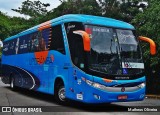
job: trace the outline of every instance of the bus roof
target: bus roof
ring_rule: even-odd
[[[121,21],[110,18],[96,16],[90,15],[74,14],[67,14],[69,15],[64,15],[57,18],[53,19],[49,21],[52,24],[50,25],[54,25],[54,23],[59,23],[74,22],[72,21],[79,22],[83,22],[85,24],[89,24],[98,25],[112,27],[116,28],[129,29],[134,29],[134,28],[131,24]],[[38,25],[31,28],[21,32],[16,35],[10,37],[6,39],[5,40],[5,41],[13,39],[27,34],[37,31],[41,24]]]

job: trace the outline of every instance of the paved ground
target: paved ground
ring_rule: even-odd
[[[89,115],[100,114],[104,115],[108,114],[115,115],[126,115],[131,114],[135,115],[140,114],[146,115],[147,114],[151,114],[151,112],[122,112],[122,111],[126,110],[131,107],[136,106],[139,108],[139,106],[154,106],[148,108],[156,108],[158,105],[160,110],[160,100],[156,99],[147,99],[147,98],[143,101],[139,102],[119,103],[106,104],[96,105],[97,106],[83,104],[75,102],[71,102],[69,105],[63,106],[59,105],[54,101],[53,96],[40,93],[26,90],[19,89],[16,91],[14,91],[10,90],[9,85],[7,85],[3,84],[0,80],[0,106],[35,106],[43,106],[47,107],[49,111],[57,111],[53,113],[52,112],[38,113],[20,113],[16,112],[10,113],[0,113],[0,115],[6,114],[11,115],[19,115],[23,114],[28,115],[32,114],[37,115],[46,114],[44,115],[56,114],[65,115],[63,114],[70,115],[74,115],[72,114],[81,115],[85,114]],[[156,112],[153,113],[159,115],[160,113]],[[121,112],[114,112],[118,110],[118,111],[121,111]]]

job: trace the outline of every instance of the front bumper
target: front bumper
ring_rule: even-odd
[[[84,92],[83,97],[83,101],[86,103],[104,103],[119,102],[123,102],[136,101],[140,101],[144,99],[145,97],[145,89],[146,87],[141,88],[135,91],[129,92],[109,92],[98,89],[91,86],[89,86],[87,90],[86,88],[86,92]],[[127,98],[125,99],[118,99],[119,96],[127,96]]]

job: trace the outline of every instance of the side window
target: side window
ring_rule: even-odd
[[[28,36],[30,35],[25,35],[23,36],[22,36],[18,38],[17,38],[15,47],[16,53],[17,54],[29,53],[28,52],[28,40],[29,42]]]
[[[21,36],[12,40],[11,40],[4,42],[3,53],[5,55],[11,55],[22,54],[30,52],[37,52],[44,51],[49,49],[50,38],[51,36],[52,28],[49,28],[45,29],[41,31],[34,32],[23,36]]]
[[[50,34],[50,28],[46,28],[48,29],[45,29],[41,31],[40,31],[30,34],[30,39],[28,43],[28,48],[29,52],[36,52],[48,50],[48,42]]]
[[[52,29],[52,34],[51,41],[49,49],[52,50],[56,50],[63,54],[65,54],[65,50],[63,38],[62,28],[61,25],[56,25],[58,26],[53,26]]]
[[[21,54],[31,52],[38,52],[48,50],[56,50],[61,53],[64,54],[65,54],[65,49],[64,45],[62,29],[61,25],[57,25],[50,28],[45,29],[41,31],[34,32],[24,36],[22,36],[18,38],[8,41],[4,42],[3,53],[5,55],[10,55]]]
[[[6,55],[11,55],[10,52],[10,43],[11,45],[10,41],[5,41],[3,44],[3,54]],[[13,46],[14,48],[14,43]]]
[[[19,53],[20,46],[19,45],[19,38],[17,38],[7,41],[4,42],[3,53],[5,55],[14,55]]]
[[[34,32],[34,33],[29,34],[28,49],[29,52],[33,52],[38,51],[38,32]]]

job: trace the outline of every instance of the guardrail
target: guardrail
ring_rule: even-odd
[[[147,98],[158,99],[160,99],[160,95],[146,95]]]

